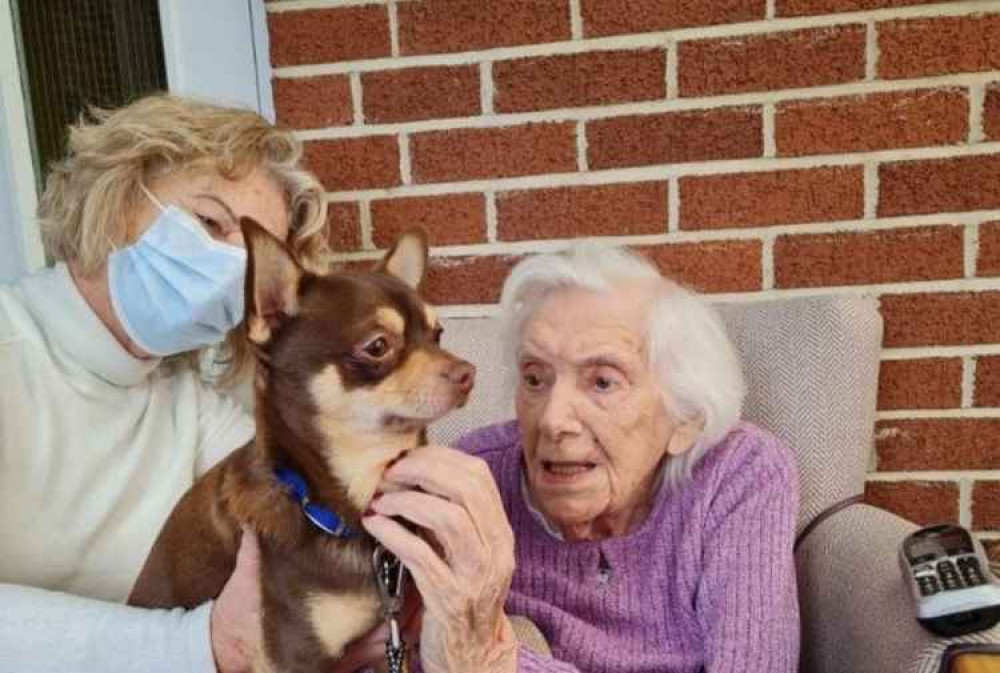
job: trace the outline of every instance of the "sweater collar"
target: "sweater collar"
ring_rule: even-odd
[[[61,351],[74,363],[107,382],[120,387],[130,387],[140,384],[155,370],[162,360],[158,358],[140,359],[128,352],[100,320],[80,292],[65,263],[58,263],[55,267],[43,270],[27,279],[24,284],[27,308],[45,328],[52,347]]]

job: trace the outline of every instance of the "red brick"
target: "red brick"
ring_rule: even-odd
[[[885,324],[883,346],[888,347],[909,347],[935,345],[964,345],[1000,342],[1000,292],[967,292],[885,295],[880,298],[881,311]]]
[[[918,358],[920,359],[886,360],[881,361],[879,377],[878,408],[882,410],[909,409],[937,409],[956,408],[961,406],[962,362],[960,358]]]
[[[473,65],[462,66],[427,67],[364,73],[361,77],[362,87],[362,97],[365,119],[369,123],[385,123],[478,115],[481,111],[481,99],[478,67]]]
[[[642,50],[638,51],[604,51],[502,61],[495,63],[492,71],[495,91],[494,106],[498,112],[513,112],[609,104],[665,98],[666,92],[665,78],[666,58],[664,50]]]
[[[542,189],[501,193],[497,198],[498,232],[500,240],[552,239],[594,236],[616,236],[667,233],[667,185],[664,181],[607,185]]]
[[[1000,469],[1000,418],[938,418],[926,419],[884,420],[876,422],[876,437],[877,469],[881,471],[939,470],[961,470]]]
[[[317,175],[329,191],[335,191],[396,186],[400,185],[398,140],[395,136],[374,136],[367,137],[312,141],[305,144],[305,158],[307,166]]]
[[[432,304],[464,304],[497,303],[502,285],[510,270],[523,257],[506,255],[490,256],[437,257],[432,259],[424,286],[424,295]]]
[[[401,54],[405,55],[428,53],[460,52],[510,46],[536,44],[570,39],[571,33],[569,8],[565,0],[428,0],[419,2],[402,2],[397,5]]]
[[[776,111],[775,132],[777,151],[780,156],[841,153],[964,143],[968,135],[968,100],[964,89],[950,88],[903,92],[881,93],[868,95],[793,102],[779,104]]]
[[[944,159],[882,163],[879,168],[880,177],[878,215],[883,217],[914,214],[978,210],[1000,208],[1000,155],[979,155]]]
[[[763,135],[761,114],[759,108],[740,107],[618,117],[592,121],[587,124],[588,160],[591,169],[727,159],[759,157],[763,155]]]
[[[387,5],[366,5],[317,10],[271,12],[267,14],[272,66],[280,67],[391,56],[391,48]]]
[[[907,481],[899,482],[868,481],[865,487],[865,502],[869,504],[892,512],[905,519],[921,525],[929,525],[937,523],[959,523],[959,493],[958,484],[951,482]]]
[[[865,31],[863,26],[849,25],[771,34],[716,38],[681,42],[678,51],[678,79],[681,96],[702,96],[754,91],[811,87],[843,83],[863,79],[865,72]]]
[[[888,79],[917,77],[967,72],[976,72],[1000,69],[1000,14],[941,17],[889,21],[877,24],[879,53],[877,65],[878,77]]]
[[[277,121],[283,125],[298,129],[309,129],[350,124],[353,120],[353,108],[349,80],[345,74],[324,76],[297,78],[277,78],[272,81],[273,94]]]
[[[750,292],[760,290],[762,286],[761,255],[761,242],[756,240],[720,241],[672,244],[639,248],[641,252],[658,266],[663,274],[702,292]]]
[[[976,272],[978,276],[991,277],[1000,276],[1000,222],[982,223],[979,228],[979,246]]]
[[[577,171],[575,125],[567,123],[550,123],[497,128],[461,129],[421,133],[411,136],[412,173],[416,182],[427,182],[478,179]]]
[[[428,234],[430,244],[434,246],[466,244],[485,242],[486,236],[485,197],[477,192],[439,196],[411,197],[372,201],[371,206],[372,228],[372,240],[377,247],[387,247],[404,231],[415,226],[423,227]]]
[[[328,206],[328,215],[327,219],[330,245],[335,252],[346,252],[357,251],[362,248],[360,225],[360,209],[358,203],[350,202],[330,202]]]
[[[956,278],[962,277],[964,272],[964,229],[960,227],[936,226],[877,231],[806,235],[785,235],[777,238],[774,249],[775,282],[777,288],[870,284]]]
[[[776,13],[778,17],[816,15],[887,8],[893,8],[937,3],[941,0],[777,0]]]
[[[983,356],[976,358],[974,405],[978,407],[1000,407],[1000,356]]]
[[[976,530],[993,530],[1000,529],[1000,481],[978,481],[973,486],[971,506],[972,520],[972,528]]]
[[[680,179],[680,225],[682,229],[714,229],[763,226],[861,218],[863,211],[863,173],[861,167],[823,167],[819,168],[770,172],[684,177]]]
[[[989,140],[1000,140],[1000,85],[994,85],[987,87],[984,104],[983,122],[985,137]]]
[[[582,0],[581,7],[585,37],[594,37],[669,30],[676,28],[734,23],[764,19],[766,15],[766,0]]]

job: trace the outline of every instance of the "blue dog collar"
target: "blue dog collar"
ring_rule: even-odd
[[[341,538],[351,538],[357,536],[357,531],[351,528],[334,512],[310,501],[307,484],[303,476],[296,471],[281,467],[277,467],[274,473],[279,482],[286,487],[289,493],[299,504],[306,518],[315,526],[330,535]]]

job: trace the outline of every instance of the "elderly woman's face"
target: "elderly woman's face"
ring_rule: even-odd
[[[649,373],[644,343],[648,297],[643,288],[625,288],[602,294],[581,290],[558,291],[547,298],[524,327],[520,347],[519,365],[520,379],[516,396],[517,413],[523,441],[526,473],[532,499],[551,522],[557,525],[568,539],[586,539],[624,534],[644,517],[663,455],[684,452],[694,439],[688,428],[676,425],[666,412],[660,388]]]
[[[199,220],[213,238],[233,245],[244,246],[239,218],[245,216],[253,218],[266,229],[281,240],[286,240],[289,232],[288,210],[282,190],[274,180],[260,169],[239,180],[228,180],[215,171],[178,171],[151,182],[147,187],[165,206],[174,205],[186,210]],[[144,198],[135,216],[129,238],[134,241],[150,226],[160,212],[156,205],[149,199]]]

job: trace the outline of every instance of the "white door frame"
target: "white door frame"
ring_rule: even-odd
[[[10,280],[23,273],[37,269],[44,265],[45,257],[36,218],[37,198],[35,170],[23,87],[18,59],[13,18],[13,8],[9,0],[0,0],[0,282]]]
[[[273,121],[274,117],[270,80],[269,49],[264,0],[159,0],[159,5],[168,83],[172,92],[252,109]]]
[[[263,0],[158,0],[169,89],[173,92],[231,105],[253,109],[274,122],[266,12]],[[26,102],[17,50],[11,0],[0,0],[0,283],[44,266],[45,256],[36,216],[38,197]]]

